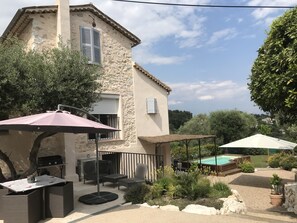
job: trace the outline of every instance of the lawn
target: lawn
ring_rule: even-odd
[[[266,155],[250,155],[252,163],[253,163],[255,168],[264,168],[268,166],[267,162],[268,156]]]

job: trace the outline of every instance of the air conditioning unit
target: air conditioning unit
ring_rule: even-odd
[[[150,114],[155,114],[157,113],[156,98],[148,98],[146,99],[147,109],[147,113]]]

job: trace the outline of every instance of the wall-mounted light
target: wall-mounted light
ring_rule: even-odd
[[[92,19],[92,27],[96,27],[96,25],[95,18],[93,16],[89,15]]]

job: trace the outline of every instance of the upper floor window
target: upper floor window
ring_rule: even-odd
[[[99,31],[94,29],[95,28],[84,27],[80,27],[80,30],[81,50],[83,54],[84,55],[88,58],[90,63],[93,63],[100,64],[101,60],[100,51],[100,33]]]

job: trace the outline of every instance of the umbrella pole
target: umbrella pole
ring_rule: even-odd
[[[99,197],[100,194],[100,183],[99,168],[99,148],[98,141],[99,135],[97,132],[95,135],[96,152],[96,171],[97,187],[97,191]]]
[[[97,133],[95,134],[96,154],[96,174],[97,180],[96,178],[97,186],[97,191],[93,193],[84,195],[80,197],[79,196],[79,201],[86,204],[92,205],[96,204],[100,204],[112,201],[117,199],[118,197],[118,195],[114,193],[110,192],[104,192],[106,191],[100,192],[100,182],[99,163],[99,147],[98,143],[99,139],[99,134]]]

